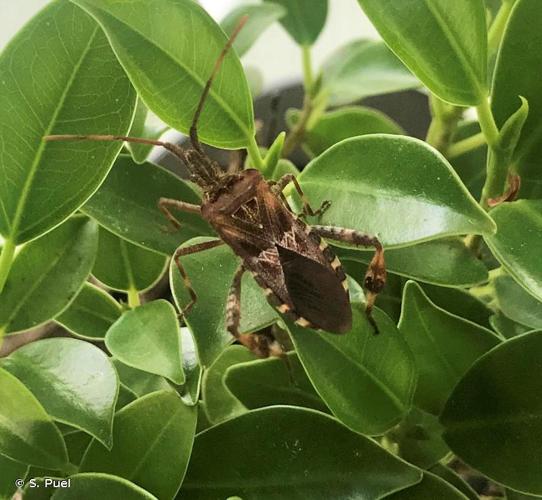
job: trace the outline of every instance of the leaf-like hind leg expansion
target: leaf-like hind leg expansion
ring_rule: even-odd
[[[158,203],[158,207],[171,224],[174,230],[180,229],[181,225],[180,221],[172,214],[170,210],[171,208],[189,213],[200,214],[201,207],[198,205],[188,203],[178,200],[167,198],[160,198]]]
[[[314,225],[310,228],[322,237],[333,240],[352,244],[358,246],[371,247],[375,247],[375,253],[368,267],[364,280],[364,287],[368,293],[366,295],[366,314],[376,333],[379,331],[375,321],[372,315],[372,311],[377,295],[381,292],[385,285],[386,281],[386,271],[384,255],[384,250],[379,240],[375,237],[370,236],[354,230],[339,227]]]
[[[233,337],[255,354],[258,358],[266,358],[270,356],[275,356],[280,357],[284,355],[283,350],[279,343],[269,334],[262,333],[254,334],[243,334],[239,332],[241,304],[240,300],[241,294],[241,282],[245,269],[242,264],[236,269],[229,293],[226,308],[226,325],[227,329]]]
[[[298,182],[294,174],[286,174],[279,179],[273,187],[274,192],[282,195],[282,192],[287,185],[292,181],[297,192],[302,199],[303,207],[303,215],[308,216],[320,216],[328,209],[332,202],[325,200],[317,210],[313,210],[306,196]]]
[[[193,288],[190,280],[179,258],[189,255],[210,249],[224,244],[224,242],[220,240],[213,240],[185,247],[181,247],[176,250],[173,256],[176,265],[183,280],[184,285],[190,296],[191,300],[185,307],[181,309],[181,314],[185,317],[197,301],[197,296]]]

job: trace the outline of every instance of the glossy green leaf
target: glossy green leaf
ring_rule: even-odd
[[[28,465],[14,461],[5,456],[0,455],[0,500],[10,500],[18,488],[15,483],[16,480],[25,478],[28,469]]]
[[[465,500],[468,498],[453,486],[438,476],[424,470],[422,481],[406,489],[386,497],[386,500]]]
[[[114,445],[111,452],[97,442],[92,443],[84,456],[81,466],[81,471],[105,472],[125,478],[153,493],[159,499],[173,498],[181,485],[188,463],[195,433],[197,412],[195,408],[185,405],[176,393],[161,391],[145,396],[120,410],[115,417],[114,438]]]
[[[78,466],[80,463],[85,452],[93,438],[88,434],[82,431],[74,431],[64,435],[64,437],[68,451],[70,463]]]
[[[0,418],[0,453],[8,457],[26,464],[53,469],[61,468],[67,464],[67,451],[62,435],[49,416],[36,398],[24,384],[4,369],[0,368]]]
[[[494,311],[488,307],[485,302],[476,297],[467,290],[424,284],[422,288],[430,300],[437,306],[457,316],[471,321],[487,328],[490,326],[489,318],[493,315]]]
[[[452,286],[470,286],[488,281],[488,274],[486,268],[459,239],[450,239],[452,238],[425,242],[414,246],[386,251],[385,256],[387,270],[405,277],[439,285]],[[362,252],[351,249],[337,249],[338,256],[343,260],[351,260],[369,265],[374,252]]]
[[[448,235],[490,233],[494,232],[494,224],[468,192],[444,157],[425,143],[414,138],[381,134],[346,139],[332,147],[311,162],[299,177],[299,181],[313,206],[318,206],[326,199],[333,203],[321,218],[321,223],[355,229],[365,233],[377,235],[384,246],[403,246]]]
[[[110,327],[121,315],[122,310],[118,302],[113,299],[108,293],[97,287],[89,283],[85,283],[82,289],[67,309],[54,319],[60,324],[76,336],[84,339],[95,340],[102,340]]]
[[[108,230],[120,237],[145,248],[171,256],[179,244],[197,235],[210,234],[212,229],[198,216],[183,212],[177,214],[182,225],[178,231],[174,231],[158,207],[160,197],[177,199],[190,203],[199,204],[200,200],[196,193],[187,183],[163,168],[149,163],[136,165],[129,156],[120,156],[103,185],[85,205],[82,210],[95,219]]]
[[[336,417],[343,423],[357,432],[370,435],[378,435],[384,433],[400,421],[409,410],[416,383],[416,369],[413,358],[406,344],[393,323],[384,313],[376,308],[374,316],[381,332],[376,336],[359,303],[352,303],[353,329],[342,336],[303,328],[287,323],[300,360],[317,392]]]
[[[166,258],[162,255],[133,244],[115,235],[104,228],[100,228],[98,250],[95,264],[92,273],[98,280],[110,288],[121,291],[136,290],[140,292],[152,288],[164,273],[167,262]]]
[[[225,34],[201,6],[191,0],[138,0],[127,2],[123,0],[72,0],[94,16],[104,30],[116,54],[144,103],[161,119],[171,127],[187,133],[193,120],[195,110],[206,82],[211,75],[215,62],[228,41]],[[230,51],[226,56],[205,104],[198,127],[199,136],[202,141],[218,147],[236,149],[245,146],[254,134],[254,124],[252,102],[246,79],[240,62],[234,51]]]
[[[402,422],[396,427],[386,434],[386,438],[392,441],[396,449],[399,456],[408,462],[421,468],[426,469],[434,465],[444,458],[449,453],[449,449],[442,438],[442,433],[443,429],[436,416],[418,409],[419,408],[413,408]]]
[[[188,471],[180,493],[183,499],[209,500],[219,498],[240,497],[244,500],[287,498],[308,498],[315,500],[366,498],[382,498],[387,494],[415,484],[421,477],[420,471],[385,451],[370,439],[350,431],[331,417],[313,410],[280,406],[252,411],[211,428],[196,437]]]
[[[250,351],[243,346],[237,345],[232,345],[225,349],[214,361],[205,372],[202,383],[202,398],[205,403],[205,410],[207,418],[212,424],[216,424],[239,415],[247,411],[247,409],[231,391],[226,385],[224,380],[227,369],[232,366],[249,361],[253,361],[256,357]]]
[[[399,327],[415,358],[419,374],[417,387],[414,399],[417,406],[431,413],[438,415],[455,385],[478,358],[490,349],[499,343],[499,338],[489,330],[462,318],[454,315],[438,307],[430,301],[419,285],[414,282],[408,282],[404,289],[403,306]]]
[[[165,377],[177,385],[183,384],[185,379],[182,367],[182,351],[179,326],[176,311],[170,303],[161,299],[143,305],[125,313],[109,330],[105,339],[106,346],[113,355],[126,365]]]
[[[460,105],[478,105],[487,95],[487,35],[485,10],[482,0],[456,0],[451,3],[446,0],[403,1],[387,0],[357,0],[386,43],[422,82],[436,95],[445,101]]]
[[[478,494],[472,489],[470,485],[465,482],[458,474],[448,467],[439,463],[429,469],[429,472],[433,473],[443,479],[448,483],[452,485],[470,500],[480,500]]]
[[[314,389],[295,353],[289,353],[286,358],[271,358],[236,364],[228,368],[223,379],[226,386],[246,408],[253,409],[276,405],[287,405],[304,407],[326,412],[327,408]]]
[[[186,318],[186,323],[194,335],[200,360],[204,367],[209,367],[224,348],[233,338],[226,329],[225,323],[227,299],[233,276],[239,264],[239,259],[224,245],[219,247],[183,257],[182,262],[198,299]],[[273,308],[268,304],[262,291],[248,272],[242,278],[241,295],[241,317],[240,332],[255,332],[275,322],[279,318]],[[180,310],[189,303],[190,298],[174,262],[170,266],[170,281],[177,306]],[[183,245],[184,248],[210,239],[195,238]]]
[[[534,298],[516,283],[510,276],[503,275],[498,277],[493,281],[499,307],[503,314],[512,320],[533,329],[542,329],[542,303]]]
[[[1,366],[22,381],[41,403],[49,415],[56,420],[79,428],[90,434],[107,446],[111,446],[111,438],[114,408],[118,391],[118,379],[113,365],[104,352],[88,342],[67,338],[53,338],[30,343],[18,349],[2,361]]]
[[[542,487],[540,443],[542,439],[542,378],[533,375],[539,371],[542,357],[542,331],[522,335],[509,340],[493,349],[477,361],[456,386],[447,403],[441,416],[441,423],[445,426],[444,439],[459,458],[491,479],[521,492],[542,495]]]
[[[507,489],[505,489],[506,499],[507,500],[534,500],[542,497],[539,495],[531,495],[517,492],[513,490]]]
[[[135,104],[135,93],[99,28],[91,18],[69,2],[53,2],[28,23],[7,46],[0,57],[0,135],[2,143],[0,154],[0,234],[18,244],[40,236],[64,220],[90,196],[103,180],[120,148],[120,144],[103,144],[79,142],[70,144],[44,142],[43,137],[50,134],[87,134],[91,133],[124,134],[129,130]]]
[[[124,500],[158,500],[155,496],[131,482],[119,477],[102,473],[80,473],[70,477],[70,488],[58,488],[52,496],[52,500],[90,500],[98,498],[101,500],[117,500],[121,498]]]
[[[317,156],[333,145],[347,138],[363,135],[379,133],[400,134],[404,133],[400,126],[380,111],[360,106],[342,108],[323,114],[316,123],[307,130],[304,135],[304,145],[312,157]],[[299,114],[297,110],[288,116],[290,125],[295,125],[299,119]]]
[[[324,87],[328,94],[330,104],[336,106],[353,103],[367,97],[412,89],[420,86],[420,82],[387,47],[382,41],[362,39],[350,42],[336,50],[326,61],[323,68],[323,77]]]
[[[0,297],[0,331],[14,332],[34,327],[54,317],[63,311],[76,297],[90,272],[95,259],[98,241],[98,229],[96,223],[84,217],[74,217],[39,239],[27,244],[17,255],[4,289]]]
[[[145,138],[154,140],[158,140],[169,128],[160,119],[150,112],[141,99],[138,99],[133,123],[129,133],[131,137]],[[126,146],[129,150],[134,161],[139,164],[144,163],[154,146],[148,144],[126,143]]]
[[[537,71],[533,70],[542,64],[542,53],[539,49],[542,45],[542,33],[540,29],[539,20],[542,15],[542,4],[537,0],[517,0],[506,27],[496,65],[492,93],[492,109],[498,126],[501,127],[505,122],[519,107],[519,96],[525,97],[529,104],[529,114],[523,128],[515,156],[519,159],[518,171],[522,179],[521,195],[525,197],[539,198],[542,193],[540,186],[540,159],[542,152],[542,98]],[[526,46],[533,50],[525,50]]]
[[[286,10],[286,15],[280,19],[280,23],[294,40],[300,45],[304,45],[308,46],[313,45],[325,25],[328,7],[328,0],[272,0],[272,3],[283,6]]]
[[[173,390],[172,386],[163,377],[128,366],[114,358],[113,362],[119,377],[121,385],[122,385],[137,397],[142,397],[153,392],[162,391]]]
[[[517,336],[532,330],[531,328],[515,322],[510,319],[500,312],[499,312],[492,316],[489,320],[491,327],[498,333],[507,339]]]
[[[299,173],[299,170],[297,168],[290,160],[284,159],[279,159],[271,176],[271,180],[278,180],[286,174],[294,174],[296,177]]]
[[[252,46],[262,33],[271,25],[286,14],[286,9],[280,5],[275,3],[267,2],[269,3],[240,5],[226,15],[220,24],[225,33],[230,36],[243,16],[248,16],[248,19],[234,42],[234,47],[239,57],[243,56]]]
[[[528,292],[542,302],[542,260],[534,257],[535,253],[542,247],[542,200],[521,200],[515,202],[502,204],[491,211],[491,216],[496,223],[498,230],[495,235],[486,236],[485,240],[495,256],[518,283]]]

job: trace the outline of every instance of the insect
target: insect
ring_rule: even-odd
[[[268,334],[248,334],[239,332],[241,281],[244,272],[250,272],[264,292],[269,303],[281,313],[303,327],[319,329],[334,333],[345,333],[352,329],[352,314],[348,292],[347,278],[339,260],[324,239],[334,240],[376,249],[365,276],[364,284],[367,294],[366,313],[377,333],[377,326],[371,314],[375,299],[384,286],[386,278],[383,248],[377,238],[349,229],[339,227],[307,224],[303,217],[319,215],[330,205],[325,201],[317,211],[312,209],[295,176],[288,174],[276,182],[266,180],[257,169],[225,171],[205,154],[198,138],[197,125],[208,93],[226,55],[244,22],[242,21],[231,36],[218,58],[201,96],[190,129],[191,149],[185,149],[172,143],[122,136],[89,135],[85,136],[69,135],[46,136],[45,140],[76,140],[121,141],[140,143],[163,147],[179,158],[187,166],[190,180],[199,185],[203,192],[202,205],[197,205],[162,197],[157,204],[174,228],[178,229],[182,226],[171,210],[200,214],[217,232],[219,239],[177,249],[173,258],[190,295],[190,302],[181,312],[186,315],[198,299],[182,263],[182,257],[226,244],[242,261],[235,273],[227,301],[226,314],[227,329],[236,339],[260,357],[279,356],[283,354],[282,346]],[[283,194],[283,189],[292,182],[303,203],[303,213],[300,217],[293,212]]]

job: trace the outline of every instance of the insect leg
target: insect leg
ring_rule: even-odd
[[[375,247],[375,253],[368,267],[364,280],[364,288],[368,291],[367,296],[366,313],[369,320],[378,334],[378,328],[371,314],[377,295],[381,292],[385,285],[386,281],[386,271],[384,255],[384,250],[379,240],[375,237],[370,236],[354,230],[339,227],[314,225],[310,228],[322,237],[337,241],[348,243],[358,246],[371,247]]]
[[[202,213],[200,211],[201,207],[198,205],[188,203],[178,200],[163,197],[159,199],[158,206],[161,211],[171,224],[175,230],[179,229],[181,225],[180,221],[171,213],[170,208],[172,208],[190,213],[198,214]]]
[[[186,317],[186,315],[197,301],[197,296],[193,288],[190,280],[179,258],[213,248],[224,244],[224,242],[220,240],[212,240],[186,247],[181,247],[177,249],[173,256],[176,265],[183,280],[185,287],[190,295],[191,299],[187,306],[181,310],[181,314]]]
[[[286,174],[282,177],[281,177],[273,187],[275,192],[282,193],[283,189],[291,182],[293,182],[296,190],[302,200],[303,206],[303,214],[310,216],[317,216],[321,215],[328,209],[332,202],[326,200],[322,204],[317,210],[313,210],[307,198],[297,180],[294,174]]]
[[[269,334],[243,334],[239,332],[241,303],[240,301],[241,293],[241,282],[245,269],[242,264],[236,269],[229,293],[226,308],[226,327],[232,336],[256,355],[260,358],[266,358],[270,356],[283,356],[283,351],[279,343]]]

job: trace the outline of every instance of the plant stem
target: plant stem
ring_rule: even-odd
[[[137,307],[141,304],[139,296],[138,290],[132,287],[129,287],[131,288],[127,291],[128,299],[128,306],[132,309]]]
[[[513,6],[516,0],[504,0],[490,28],[488,36],[488,51],[490,56],[495,53],[500,45],[505,28]]]
[[[444,102],[434,95],[430,95],[430,104],[432,119],[425,141],[446,156],[453,137],[457,127],[458,123],[462,116],[464,109],[457,106],[450,105]]]
[[[499,131],[493,116],[488,99],[484,98],[476,108],[479,122],[483,134],[484,134],[487,143],[490,148],[496,148],[499,141]]]
[[[302,45],[302,57],[303,73],[305,94],[311,95],[312,89],[314,83],[312,65],[312,59],[310,50],[310,46],[306,45]]]
[[[262,172],[265,168],[265,164],[261,155],[258,145],[254,136],[251,136],[246,148],[249,157],[253,166]]]
[[[5,283],[7,279],[12,265],[15,253],[16,246],[10,238],[4,241],[4,245],[1,252],[0,259],[0,294],[4,287]]]
[[[460,156],[481,146],[486,144],[486,140],[484,134],[480,132],[450,145],[447,152],[447,158],[450,159]]]

